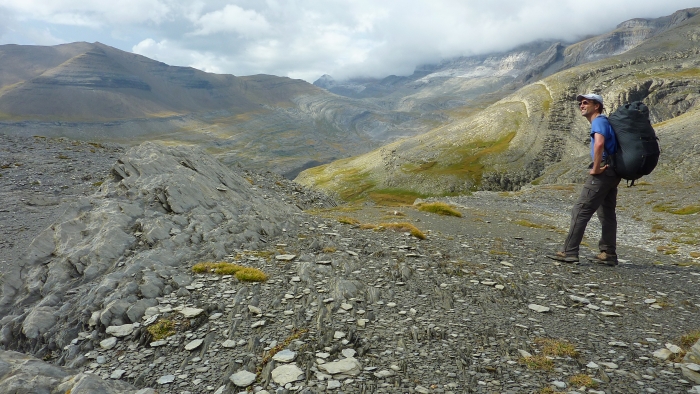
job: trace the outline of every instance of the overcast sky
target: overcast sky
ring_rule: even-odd
[[[671,14],[677,10],[700,5],[695,0],[489,0],[232,0],[0,0],[0,44],[52,45],[77,41],[100,42],[173,65],[188,66],[211,72],[244,75],[263,73],[302,79],[312,82],[325,73],[340,79],[351,77],[376,77],[411,74],[417,65],[438,62],[443,58],[500,51],[537,39],[573,40],[611,30],[619,23],[632,18],[653,18]]]

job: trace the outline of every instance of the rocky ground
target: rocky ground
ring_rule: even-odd
[[[690,351],[684,362],[700,362],[681,337],[699,330],[700,295],[697,215],[672,213],[697,204],[698,185],[669,186],[652,178],[645,184],[620,191],[620,266],[597,266],[584,259],[577,265],[555,262],[543,256],[560,245],[568,224],[568,212],[579,189],[574,185],[537,186],[511,193],[482,192],[445,199],[461,210],[462,217],[439,216],[410,207],[336,206],[332,201],[272,174],[239,173],[241,178],[221,181],[246,199],[259,199],[252,208],[257,214],[277,215],[276,223],[258,225],[256,240],[239,231],[217,232],[216,228],[237,227],[226,219],[207,229],[200,213],[173,213],[178,198],[174,191],[146,192],[153,183],[130,180],[138,161],[122,160],[123,180],[105,177],[121,152],[119,147],[100,147],[57,140],[11,138],[2,135],[0,188],[3,198],[1,255],[8,273],[27,262],[20,258],[43,229],[65,217],[60,202],[91,195],[92,211],[83,209],[82,220],[96,221],[96,209],[112,200],[144,207],[136,220],[141,228],[123,227],[135,238],[125,240],[125,255],[106,265],[110,276],[132,272],[134,280],[123,274],[113,289],[132,305],[119,312],[108,292],[84,306],[89,312],[81,315],[60,305],[82,306],[69,290],[54,286],[55,304],[25,296],[35,320],[13,308],[0,322],[4,349],[21,349],[67,369],[36,362],[35,375],[53,376],[43,386],[80,393],[75,384],[99,377],[112,384],[91,392],[132,392],[149,387],[160,393],[304,392],[531,393],[565,392],[592,393],[685,393],[700,381],[692,381],[694,364],[683,364],[683,351]],[[212,259],[258,268],[270,277],[265,283],[241,282],[235,276],[192,273],[193,264]],[[36,317],[43,306],[78,316],[78,326],[57,318],[75,336],[63,342],[46,339],[51,332]],[[27,360],[6,350],[0,358],[0,388],[32,380],[17,367]],[[207,253],[182,251],[168,255],[182,263],[164,267],[147,266],[146,273],[124,271],[172,247],[203,250]],[[362,228],[390,222],[410,222],[428,236],[422,240],[408,233]],[[146,328],[164,319],[173,323],[173,335],[156,341]],[[138,186],[148,201],[158,197],[167,209],[162,212],[120,186]],[[74,250],[56,250],[46,264],[57,272],[61,257],[74,262]],[[94,296],[85,275],[72,275],[84,284],[74,290],[83,298]],[[211,211],[240,205],[240,199],[211,202]],[[594,251],[597,225],[593,220],[584,252]],[[88,255],[72,266],[87,268],[102,260]],[[202,244],[182,241],[182,234],[201,236]],[[155,220],[168,225],[164,235],[151,226]],[[205,174],[204,162],[194,161],[188,164]],[[95,245],[97,235],[85,234],[86,245]],[[188,225],[174,216],[182,216],[200,226]]]

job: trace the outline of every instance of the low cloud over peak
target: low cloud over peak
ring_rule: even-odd
[[[97,41],[175,65],[190,66],[207,71],[240,75],[264,73],[303,79],[312,81],[326,73],[338,79],[353,77],[382,77],[390,74],[407,75],[418,65],[438,62],[444,58],[501,51],[535,40],[550,39],[569,41],[612,29],[619,23],[632,18],[655,18],[698,5],[692,0],[640,0],[631,7],[629,2],[616,0],[600,3],[583,3],[571,0],[542,0],[530,2],[495,0],[487,2],[441,1],[298,0],[293,2],[274,0],[203,1],[165,0],[92,1],[64,0],[52,2],[0,0],[0,19],[6,27],[0,29],[0,43],[52,45],[58,42]]]

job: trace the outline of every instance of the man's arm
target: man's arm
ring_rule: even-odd
[[[594,149],[593,166],[590,172],[591,175],[595,175],[600,174],[607,168],[607,164],[601,167],[605,143],[605,138],[602,134],[598,133],[594,133]]]

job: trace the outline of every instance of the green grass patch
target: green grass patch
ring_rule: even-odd
[[[507,149],[510,143],[517,133],[514,131],[497,140],[489,141],[477,141],[446,150],[441,156],[445,158],[444,161],[434,164],[423,170],[419,167],[413,168],[410,172],[430,175],[439,177],[450,176],[469,179],[473,180],[476,184],[480,183],[484,172],[488,168],[481,162],[484,158],[501,153]],[[520,122],[516,122],[516,130]]]
[[[199,263],[193,266],[192,271],[196,273],[211,273],[221,275],[234,275],[239,280],[245,282],[263,282],[268,280],[268,276],[262,271],[256,268],[248,267],[243,266],[231,263],[223,262],[213,263],[215,262],[202,262],[204,263]]]
[[[427,197],[426,195],[419,193],[403,189],[380,189],[369,192],[368,196],[376,205],[385,206],[401,206],[412,205],[417,198],[423,198]]]
[[[158,321],[148,327],[147,330],[151,335],[154,340],[159,340],[164,339],[175,334],[175,325],[172,320],[164,319],[159,319]]]
[[[663,212],[670,213],[678,215],[687,215],[694,214],[700,212],[700,205],[691,205],[679,208],[670,203],[664,203],[656,205],[651,209],[655,212]]]
[[[678,215],[687,215],[694,214],[700,212],[700,205],[692,205],[684,207],[671,211],[671,213]]]
[[[462,217],[462,213],[458,211],[455,207],[449,204],[441,202],[433,202],[429,203],[422,203],[417,206],[418,210],[421,211],[433,213],[446,216],[451,216]]]
[[[691,332],[680,337],[680,346],[683,348],[689,348],[693,346],[699,339],[700,341],[700,330],[696,330],[696,331]]]

